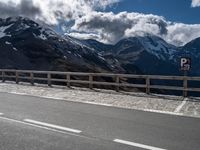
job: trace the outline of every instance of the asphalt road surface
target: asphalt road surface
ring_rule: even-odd
[[[170,115],[123,109],[86,104],[70,102],[35,97],[18,95],[4,93],[0,93],[0,150],[146,150],[200,150],[200,119]]]

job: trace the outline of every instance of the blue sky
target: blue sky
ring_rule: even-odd
[[[200,22],[200,7],[191,7],[191,0],[122,0],[122,1],[113,7],[108,8],[107,11],[112,11],[116,13],[124,11],[133,12],[138,12],[142,13],[149,14],[149,13],[157,15],[164,16],[167,20],[177,22],[181,22],[189,24],[199,24]]]

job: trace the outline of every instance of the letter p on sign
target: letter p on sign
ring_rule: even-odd
[[[186,57],[182,57],[184,58],[181,58],[181,70],[185,71],[189,71],[191,67],[191,58]]]

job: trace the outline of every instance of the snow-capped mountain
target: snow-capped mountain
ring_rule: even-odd
[[[177,47],[168,43],[159,37],[147,34],[144,36],[139,36],[123,39],[114,45],[109,45],[93,40],[83,40],[74,38],[66,35],[64,36],[58,34],[50,28],[41,25],[27,18],[19,17],[14,18],[0,19],[0,68],[26,69],[45,70],[73,71],[94,72],[106,72],[123,73],[142,74],[181,75],[180,66],[180,57],[184,56],[188,56],[192,58],[192,69],[190,75],[196,75],[200,76],[200,38],[196,39],[181,47]]]
[[[120,41],[113,46],[111,50],[104,53],[104,57],[109,59],[112,56],[119,62],[121,66],[127,73],[148,74],[168,74],[175,75],[179,71],[174,61],[177,50],[178,49],[174,46],[169,44],[162,39],[158,37],[151,35],[141,37],[137,36],[138,37],[132,37],[120,40]]]
[[[200,68],[199,70],[200,62],[200,38],[194,40],[182,47],[177,47],[168,43],[161,38],[153,35],[146,34],[145,36],[140,36],[132,37],[120,40],[119,42],[112,46],[110,50],[103,51],[103,55],[110,64],[120,66],[124,69],[119,71],[129,73],[145,74],[166,75],[181,75],[184,73],[180,69],[180,58],[185,56],[187,57],[191,57],[192,61],[192,68],[188,75],[196,75],[200,76]]]
[[[190,74],[194,76],[200,76],[200,38],[196,38],[198,39],[193,40],[182,47],[180,49],[176,55],[177,58],[181,56],[190,57],[192,61],[192,65],[191,69]]]
[[[65,38],[55,32],[51,29],[47,27],[42,26],[35,22],[27,18],[19,17],[14,18],[0,19],[0,47],[1,45],[0,54],[0,68],[26,69],[47,70],[73,71],[96,72],[101,72],[112,71],[112,67],[104,60],[105,59],[92,49],[75,41],[75,40],[69,38]]]

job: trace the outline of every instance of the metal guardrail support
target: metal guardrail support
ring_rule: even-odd
[[[5,71],[2,71],[2,82],[5,82]]]
[[[188,81],[186,76],[185,75],[183,82],[183,90],[184,88],[183,93],[183,97],[187,97],[188,95],[188,90],[187,92],[188,86]]]
[[[146,78],[146,93],[149,94],[150,94],[150,79],[148,75]]]
[[[117,75],[115,80],[117,80],[115,82],[117,83],[116,88],[116,92],[119,92],[120,88],[119,87],[120,81],[120,77],[118,76]]]
[[[68,74],[66,75],[67,81],[67,87],[70,88],[70,82],[71,78],[70,74]]]
[[[47,75],[48,80],[47,83],[48,81],[48,86],[51,86],[51,74],[49,72]]]
[[[89,88],[92,89],[93,89],[93,75],[91,73],[89,76]]]
[[[30,74],[30,79],[31,85],[34,85],[34,73],[32,71]]]
[[[16,76],[16,84],[20,83],[19,82],[19,72],[17,71],[15,72]]]

